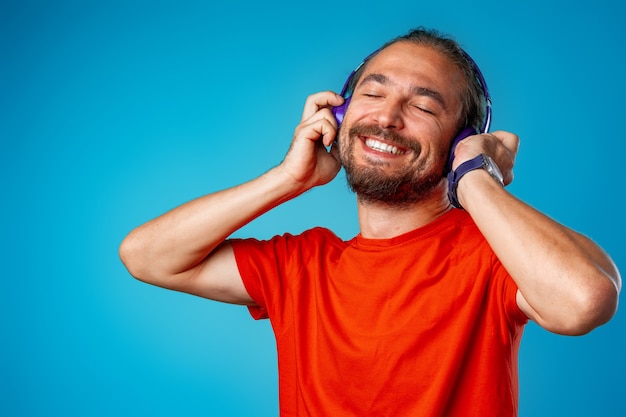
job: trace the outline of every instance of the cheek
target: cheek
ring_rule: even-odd
[[[449,147],[448,140],[443,137],[443,133],[439,125],[431,120],[419,120],[404,127],[406,131],[404,134],[412,138],[420,143],[422,149],[422,153],[429,159],[440,156],[441,152]]]
[[[439,173],[443,176],[447,175],[446,169],[448,162],[450,151],[449,146],[445,145],[438,146],[431,150],[431,157],[430,166],[432,174]]]
[[[340,163],[344,164],[348,161],[352,152],[353,145],[350,143],[350,139],[348,133],[348,128],[346,124],[342,123],[339,128],[337,135],[337,145],[339,153]]]
[[[338,142],[340,150],[346,146],[349,140],[348,132],[349,130],[344,118],[344,122],[340,125],[336,135],[336,141]]]
[[[420,130],[416,130],[415,137],[422,138],[421,143],[422,146],[420,158],[425,169],[435,171],[443,171],[447,163],[450,151],[451,141],[448,137],[443,135],[441,130],[437,127],[432,125],[428,126],[422,125]]]
[[[351,125],[356,122],[356,123],[360,123],[364,122],[369,121],[371,122],[370,118],[375,111],[375,107],[372,103],[366,104],[363,100],[355,99],[353,98],[348,106],[345,111],[343,122],[342,124],[346,124]]]

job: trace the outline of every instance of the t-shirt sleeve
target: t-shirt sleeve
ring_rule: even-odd
[[[500,286],[502,293],[502,299],[506,316],[510,324],[515,325],[523,325],[527,323],[528,319],[524,312],[519,307],[517,303],[517,296],[518,286],[504,267],[498,260],[497,260],[494,274],[499,282],[501,282]]]
[[[250,314],[256,319],[278,317],[283,314],[290,298],[296,292],[301,291],[301,276],[306,267],[311,268],[310,259],[316,257],[315,253],[319,253],[324,248],[328,248],[327,244],[333,242],[333,247],[343,247],[341,241],[329,230],[322,228],[313,228],[300,234],[294,235],[287,233],[275,236],[268,240],[246,239],[231,239],[236,262],[244,285],[248,293],[257,305],[249,307]]]
[[[267,240],[247,239],[232,239],[231,241],[237,265],[244,285],[250,296],[257,305],[249,307],[250,314],[256,319],[268,318],[272,315],[272,311],[282,306],[293,280],[297,275],[302,263],[298,261],[302,256],[303,247],[306,243],[307,239],[301,235],[284,234]]]
[[[266,241],[262,241],[254,239],[232,239],[231,241],[238,269],[247,292],[256,304],[256,306],[249,306],[248,308],[251,315],[255,320],[268,318],[266,294],[263,287],[261,279],[264,275],[276,273],[276,269],[269,261],[272,256],[267,254],[272,251],[272,246]]]

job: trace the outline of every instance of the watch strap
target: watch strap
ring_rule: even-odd
[[[471,159],[464,162],[454,170],[449,172],[447,177],[448,181],[448,197],[451,203],[454,207],[462,209],[463,208],[457,198],[457,189],[459,180],[466,174],[476,169],[483,168],[485,165],[485,154],[481,154]]]

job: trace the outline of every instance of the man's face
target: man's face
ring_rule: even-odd
[[[445,56],[431,48],[406,42],[398,42],[384,49],[368,63],[355,89],[339,133],[340,156],[350,185],[362,201],[381,202],[391,205],[414,203],[429,197],[436,188],[442,184],[443,172],[452,138],[458,129],[461,107],[460,95],[465,83],[461,70]]]

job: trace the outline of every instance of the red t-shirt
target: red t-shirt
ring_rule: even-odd
[[[287,234],[267,241],[233,239],[235,256],[245,287],[258,306],[249,309],[256,319],[269,317],[277,340],[279,375],[280,416],[395,416],[457,416],[504,417],[517,415],[518,390],[517,373],[517,355],[523,326],[528,320],[516,304],[516,286],[466,212],[452,210],[428,225],[392,239],[374,240],[359,236],[345,242],[326,229],[316,228],[295,236]]]

